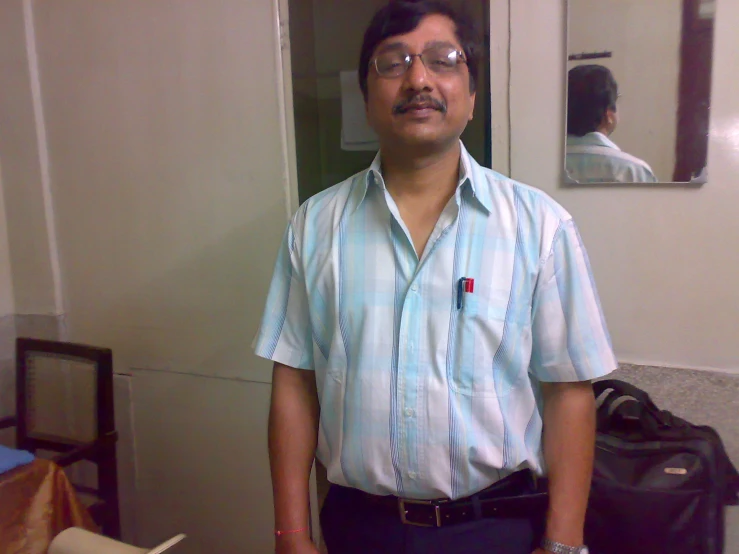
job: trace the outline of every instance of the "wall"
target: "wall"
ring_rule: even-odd
[[[47,223],[47,210],[48,190],[44,186],[43,156],[37,126],[38,96],[34,95],[37,73],[27,47],[28,33],[23,0],[8,0],[0,3],[0,133],[0,417],[14,412],[14,340],[17,335],[54,337],[58,335],[59,318],[58,299],[52,252],[49,241],[52,234]]]
[[[571,0],[569,4],[568,39],[568,54],[587,52],[613,51],[613,57],[582,62],[569,62],[568,68],[584,63],[597,63],[611,69],[619,85],[619,92],[622,96],[618,102],[619,125],[611,137],[623,150],[648,162],[660,181],[671,181],[675,164],[675,156],[682,15],[682,0]]]
[[[281,148],[270,3],[223,0],[206,8],[197,1],[151,3],[143,0],[100,4],[86,0],[37,3],[36,29],[60,248],[64,274],[68,323],[75,339],[109,345],[126,366],[230,377],[268,379],[269,368],[259,364],[251,368],[250,340],[256,329],[287,213],[285,181],[279,155]],[[260,55],[245,55],[259,47]]]
[[[702,368],[739,373],[739,344],[735,337],[739,324],[739,287],[739,261],[732,254],[739,238],[739,222],[734,208],[739,202],[739,187],[736,180],[739,169],[739,107],[735,93],[739,78],[739,68],[733,58],[739,46],[739,36],[730,27],[739,15],[739,4],[722,2],[718,9],[715,43],[711,131],[709,159],[710,183],[698,189],[608,187],[562,188],[559,177],[563,151],[560,131],[563,127],[565,33],[564,6],[559,1],[523,0],[513,3],[511,49],[512,176],[548,192],[575,216],[587,245],[617,355],[621,361],[651,365]]]
[[[2,167],[0,164],[0,418],[14,413],[13,376],[13,338],[15,334],[13,286],[11,272],[4,199],[2,181]]]
[[[273,545],[266,429],[271,364],[254,358],[249,347],[259,322],[276,252],[290,211],[296,206],[295,191],[288,186],[285,154],[288,123],[282,114],[277,2],[231,0],[201,1],[93,0],[10,0],[0,3],[0,147],[10,263],[16,313],[66,317],[68,339],[111,347],[115,357],[120,475],[125,537],[147,546],[180,531],[189,535],[182,552],[271,552]]]
[[[0,166],[0,318],[5,317],[10,314],[15,314],[13,290],[12,275],[11,271],[9,247],[7,232],[6,214],[2,183],[2,166]]]
[[[14,285],[14,310],[20,314],[58,314],[57,291],[54,275],[54,257],[49,243],[50,233],[47,210],[48,195],[44,185],[44,154],[37,127],[39,106],[34,95],[34,79],[38,78],[35,65],[26,47],[28,31],[24,14],[24,2],[20,0],[8,0],[0,3],[0,86],[3,95],[0,104],[0,155],[9,247],[9,255]]]

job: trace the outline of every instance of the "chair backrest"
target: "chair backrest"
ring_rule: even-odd
[[[24,338],[18,338],[16,344],[17,430],[17,444],[19,448],[34,451],[38,449],[58,451],[93,442],[99,438],[115,431],[113,389],[112,350],[72,343]]]

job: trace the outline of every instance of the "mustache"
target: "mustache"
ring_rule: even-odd
[[[445,103],[428,95],[417,95],[401,101],[394,105],[392,110],[394,115],[407,113],[409,111],[419,104],[427,104],[444,114],[447,112],[447,107]]]

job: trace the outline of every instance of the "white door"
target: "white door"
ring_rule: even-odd
[[[46,134],[63,288],[62,298],[70,339],[113,348],[116,372],[131,374],[133,442],[122,451],[135,451],[135,482],[122,482],[127,498],[133,497],[128,534],[145,547],[180,531],[190,535],[181,552],[256,553],[271,552],[273,521],[266,447],[266,418],[269,395],[270,364],[254,358],[249,347],[259,321],[275,257],[289,213],[296,209],[295,183],[289,180],[292,165],[291,106],[286,111],[282,63],[277,0],[38,0],[31,4],[43,109],[42,131]]]

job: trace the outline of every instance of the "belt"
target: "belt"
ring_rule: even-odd
[[[400,498],[395,496],[377,496],[366,493],[361,493],[369,502],[384,510],[392,511],[398,514],[403,524],[424,527],[439,527],[459,524],[487,518],[531,518],[544,517],[548,504],[548,494],[537,490],[533,474],[527,471],[520,471],[502,480],[491,487],[472,496],[455,500],[444,499],[430,500],[417,500]]]

